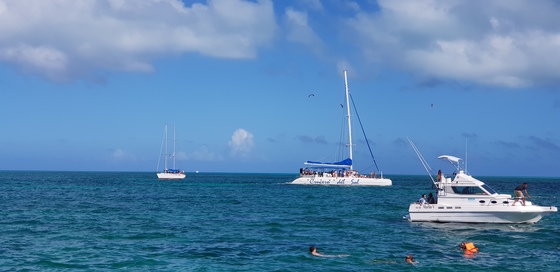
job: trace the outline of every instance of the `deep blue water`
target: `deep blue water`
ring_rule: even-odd
[[[190,174],[184,181],[158,181],[153,173],[53,172],[0,172],[0,270],[64,270],[203,271],[419,271],[560,271],[560,216],[556,213],[532,225],[453,224],[411,223],[403,219],[410,202],[416,201],[422,193],[431,192],[431,182],[424,176],[386,176],[393,180],[392,187],[333,187],[288,185],[296,175],[261,174]],[[477,177],[502,193],[512,194],[515,186],[525,181],[529,182],[529,192],[537,204],[559,206],[560,178]],[[465,258],[457,245],[464,240],[473,241],[481,251],[473,258]],[[324,254],[351,254],[347,257],[328,258],[314,257],[308,253],[309,245],[314,245]],[[419,263],[414,267],[404,263],[404,257],[411,253]]]

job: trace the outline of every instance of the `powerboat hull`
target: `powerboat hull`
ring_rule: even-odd
[[[308,176],[302,176],[291,182],[291,184],[306,185],[323,185],[356,186],[391,186],[393,182],[389,179],[383,178],[345,177],[330,177]]]
[[[456,168],[451,177],[446,177],[440,169],[436,178],[429,176],[437,189],[435,193],[436,199],[431,194],[427,201],[425,195],[417,202],[410,204],[407,219],[412,222],[470,223],[503,223],[507,224],[536,223],[544,216],[559,210],[554,206],[541,206],[534,204],[523,196],[517,196],[513,198],[508,194],[500,194],[485,183],[467,174],[460,158],[443,154],[437,158],[450,162]],[[414,144],[409,141],[427,172],[431,174],[431,169]]]
[[[552,206],[548,207],[544,206],[529,205],[525,206],[520,205],[514,206],[509,205],[483,206],[466,206],[456,205],[452,206],[448,205],[431,204],[421,205],[414,203],[409,206],[409,220],[412,222],[429,222],[452,223],[536,223],[545,215],[553,212],[557,212],[557,207]]]

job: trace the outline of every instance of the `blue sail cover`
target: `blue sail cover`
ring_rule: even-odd
[[[180,173],[181,171],[182,170],[174,169],[167,169],[166,172],[169,173]]]
[[[306,165],[311,165],[319,167],[323,167],[342,168],[349,168],[352,164],[352,160],[349,158],[346,159],[338,162],[332,162],[334,163],[329,162],[325,162],[309,161],[305,162]]]

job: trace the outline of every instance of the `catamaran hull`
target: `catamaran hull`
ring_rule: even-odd
[[[301,177],[291,182],[291,184],[306,185],[329,185],[352,186],[391,186],[393,182],[389,179],[381,178],[359,178],[323,177]]]
[[[186,174],[182,173],[157,173],[158,180],[159,179],[171,180],[184,179],[186,176]]]
[[[429,222],[452,223],[535,223],[542,219],[543,216],[553,212],[557,212],[557,207],[527,206],[509,206],[497,207],[494,209],[484,208],[484,210],[477,210],[476,207],[464,207],[444,205],[430,204],[422,206],[418,204],[411,204],[409,208],[409,220],[412,222]]]

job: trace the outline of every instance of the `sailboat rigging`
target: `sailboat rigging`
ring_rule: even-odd
[[[344,69],[345,91],[346,115],[348,139],[348,158],[338,162],[330,162],[306,161],[304,164],[308,167],[300,168],[300,176],[290,183],[292,184],[311,185],[317,184],[324,185],[343,185],[372,186],[389,186],[393,184],[390,179],[384,178],[381,171],[378,176],[376,172],[371,172],[369,176],[361,174],[357,171],[353,169],[353,150],[350,101],[351,97],[349,91],[347,77],[347,71]],[[356,115],[361,126],[361,121],[356,111]],[[352,98],[352,106],[355,108],[354,102]],[[371,149],[368,142],[368,147],[371,154]],[[374,161],[377,168],[377,163]]]
[[[164,132],[165,152],[164,166],[165,170],[162,172],[158,171],[157,175],[158,179],[174,180],[177,179],[184,179],[187,175],[181,170],[176,168],[176,133],[175,124],[173,127],[173,153],[169,155],[168,148],[168,126],[166,123]],[[173,160],[173,168],[168,168],[168,158],[171,156]],[[157,169],[159,169],[159,165],[161,157],[162,150],[160,150],[160,159],[158,159],[158,165]],[[163,143],[161,148],[163,150]]]

